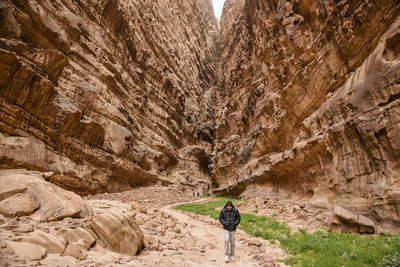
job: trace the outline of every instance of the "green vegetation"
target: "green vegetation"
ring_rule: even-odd
[[[290,256],[284,260],[286,264],[298,267],[309,267],[313,266],[318,267],[337,267],[345,266],[347,267],[376,266],[382,266],[386,267],[399,266],[400,260],[400,234],[386,234],[375,237],[373,236],[364,236],[357,234],[347,234],[321,231],[310,234],[303,229],[299,229],[299,233],[290,234],[291,228],[285,223],[278,222],[274,218],[252,214],[241,213],[241,222],[239,228],[245,231],[247,234],[268,240],[273,243],[276,239],[280,242],[280,246],[286,250]],[[227,202],[228,198],[215,198],[215,200],[207,203],[198,203],[176,206],[175,209],[208,216],[218,220],[221,207]],[[233,203],[240,202],[239,200],[233,200]]]
[[[213,198],[217,200],[213,201],[204,203],[202,203],[182,204],[174,207],[175,210],[181,210],[197,214],[209,216],[215,219],[219,219],[220,210],[217,210],[217,208],[222,208],[226,203],[229,199],[227,198]],[[238,200],[231,200],[234,204],[240,201]]]
[[[400,251],[400,242],[399,235],[394,235],[388,234],[375,237],[371,236],[362,236],[358,234],[348,234],[329,232],[328,233],[320,231],[312,234],[308,234],[304,232],[300,232],[289,236],[281,240],[281,246],[287,250],[292,256],[285,260],[285,263],[292,266],[347,266],[351,267],[372,266],[392,266],[384,264],[383,260],[385,256],[395,254],[396,251]]]
[[[391,254],[384,257],[380,262],[381,266],[390,267],[396,267],[400,266],[400,252],[396,252],[393,254]]]

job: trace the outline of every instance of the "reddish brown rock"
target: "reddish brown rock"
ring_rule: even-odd
[[[384,1],[296,1],[228,0],[225,5],[221,23],[221,62],[222,70],[215,109],[216,131],[211,169],[217,193],[248,196],[262,195],[283,198],[299,198],[325,208],[338,204],[359,214],[366,214],[394,230],[400,230],[400,217],[396,195],[399,190],[400,164],[399,120],[400,100],[399,22],[400,4],[396,0]]]
[[[373,221],[362,215],[356,214],[349,211],[337,205],[333,208],[332,215],[330,225],[330,230],[342,232],[346,233],[349,232],[367,233],[371,234],[375,233],[375,226]]]
[[[18,1],[6,0],[1,3],[0,50],[0,166],[8,168],[20,167],[55,172],[49,179],[65,188],[84,194],[105,191],[120,191],[139,185],[154,183],[160,179],[174,181],[185,178],[186,173],[176,173],[185,163],[196,169],[189,172],[208,176],[207,171],[199,171],[210,156],[212,138],[212,87],[216,81],[217,51],[219,38],[217,21],[212,12],[211,0],[188,0],[182,1],[164,0],[148,1],[94,0],[76,1]],[[205,154],[188,155],[192,149],[181,151],[184,146],[198,146]],[[181,158],[185,158],[187,162],[181,162]]]
[[[328,210],[337,204],[356,214],[363,214],[381,224],[386,229],[400,230],[399,198],[400,194],[400,118],[399,1],[341,0],[301,1],[227,0],[219,29],[209,0],[156,0],[152,1],[92,0],[18,1],[6,0],[1,3],[0,50],[0,168],[25,168],[51,172],[43,178],[81,194],[108,191],[122,191],[137,186],[160,182],[165,186],[176,184],[189,186],[193,192],[208,193],[210,184],[216,194],[237,196],[269,196],[273,199],[293,198],[305,204],[306,210],[315,209]],[[23,193],[24,189],[17,186],[6,194]],[[0,190],[0,200],[10,197]]]

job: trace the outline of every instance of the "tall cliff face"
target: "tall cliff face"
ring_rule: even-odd
[[[220,186],[219,193],[254,195],[261,194],[282,197],[299,197],[316,207],[325,207],[335,203],[360,213],[368,214],[390,226],[400,225],[400,19],[400,3],[395,0],[384,1],[344,0],[340,1],[294,0],[288,1],[228,0],[225,5],[221,25],[221,39],[222,71],[220,89],[217,93],[215,145],[212,172],[216,184]]]
[[[211,109],[213,85],[215,81],[216,55],[218,49],[219,31],[210,0],[186,0],[124,1],[120,0],[84,1],[63,0],[25,1],[3,0],[0,6],[0,168],[27,168],[54,172],[50,179],[64,187],[83,193],[103,191],[117,191],[163,179],[174,181],[191,172],[180,174],[176,171],[185,166],[194,167],[193,172],[205,180],[208,172],[200,170],[207,164],[211,146],[213,121]]]
[[[206,184],[211,173],[217,193],[248,196],[265,195],[288,198],[300,198],[311,206],[325,208],[334,204],[374,217],[390,228],[400,224],[400,1],[330,0],[227,0],[220,26],[214,17],[210,0],[164,0],[142,1],[104,0],[55,0],[0,0],[0,168],[26,168],[55,173],[46,175],[51,181],[80,193],[122,190],[163,180],[172,182]]]

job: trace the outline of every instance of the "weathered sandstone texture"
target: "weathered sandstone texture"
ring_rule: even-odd
[[[400,222],[400,18],[400,2],[395,0],[381,1],[349,0],[334,1],[300,0],[279,1],[247,0],[227,0],[221,22],[221,65],[220,88],[217,92],[215,143],[211,168],[215,186],[219,187],[216,193],[229,193],[233,195],[270,195],[280,197],[302,197],[310,207],[331,209],[335,204],[383,223],[387,227],[399,230]]]
[[[162,180],[164,185],[176,182],[206,191],[211,173],[215,193],[222,194],[300,199],[307,209],[333,210],[337,206],[391,229],[400,229],[400,2],[396,0],[375,1],[367,0],[227,0],[219,29],[209,0],[156,0],[152,1],[94,0],[2,0],[0,4],[0,169],[24,168],[45,172],[47,180],[82,194],[109,191],[120,191]],[[32,194],[16,186],[15,190],[1,200],[0,207],[6,216],[21,216],[36,212],[40,206]],[[12,203],[26,203],[15,209],[9,209]],[[80,249],[72,249],[71,254],[77,255]]]
[[[211,105],[216,71],[219,34],[217,21],[213,14],[211,0],[172,0],[138,1],[108,0],[95,1],[51,0],[5,0],[0,2],[0,168],[25,168],[43,171],[52,171],[51,181],[79,193],[117,191],[162,180],[173,182],[191,175],[206,182],[208,176],[207,167],[211,150],[213,121]]]
[[[45,181],[43,173],[23,170],[0,170],[0,214],[6,217],[30,216],[31,219],[39,221],[49,221],[60,220],[67,217],[82,218],[93,215],[93,211],[91,207],[86,205],[80,196],[73,192],[65,190],[51,183]]]
[[[47,174],[35,171],[19,170],[0,170],[0,240],[5,241],[6,245],[0,244],[4,256],[6,246],[28,262],[41,259],[50,260],[50,255],[56,255],[58,259],[68,257],[73,260],[85,260],[90,249],[93,253],[108,253],[112,251],[122,254],[135,256],[142,250],[144,235],[135,219],[136,213],[129,210],[130,206],[121,202],[116,202],[116,208],[110,209],[110,203],[100,201],[96,202],[85,201],[77,194],[63,189],[44,180]],[[9,266],[3,263],[7,260],[0,257],[0,262],[5,266]],[[42,264],[46,266],[59,266],[55,264]],[[25,208],[34,206],[32,209]]]

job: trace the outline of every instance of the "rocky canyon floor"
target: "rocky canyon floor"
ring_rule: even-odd
[[[7,242],[12,241],[20,241],[25,233],[40,231],[47,233],[64,229],[75,229],[79,227],[84,227],[89,218],[79,219],[66,218],[62,220],[44,223],[39,223],[22,216],[16,219],[3,218],[3,222],[0,228],[0,262],[2,266],[158,266],[221,266],[227,264],[231,266],[286,266],[279,260],[285,258],[285,252],[276,244],[271,244],[266,240],[249,236],[239,229],[236,236],[236,261],[224,263],[224,252],[223,231],[219,222],[209,217],[175,210],[172,208],[179,203],[202,202],[210,201],[210,197],[202,197],[193,199],[192,188],[177,185],[167,186],[158,185],[151,187],[145,187],[118,193],[107,193],[84,197],[85,204],[93,207],[94,216],[105,212],[128,213],[134,212],[136,221],[145,235],[144,240],[145,248],[136,256],[129,256],[112,252],[103,248],[99,242],[88,251],[80,255],[78,259],[68,256],[64,257],[49,253],[43,260],[27,262],[14,253]],[[301,209],[297,205],[268,199],[254,198],[238,204],[240,212],[252,212],[256,209],[257,214],[274,214],[280,220],[286,220],[293,229],[301,227],[311,230],[321,227],[321,215]]]

